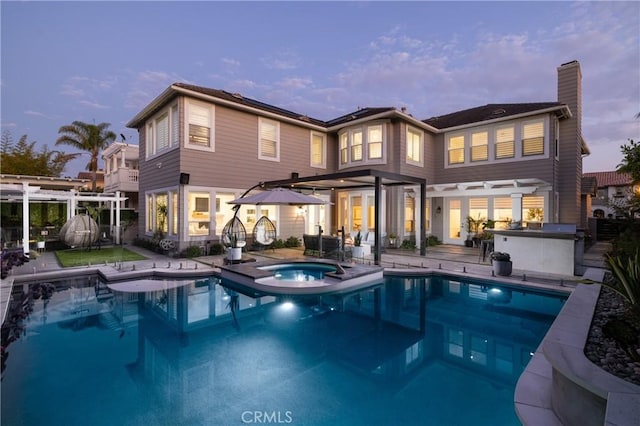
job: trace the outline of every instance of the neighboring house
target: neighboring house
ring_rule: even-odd
[[[585,220],[582,210],[582,157],[589,153],[581,131],[581,69],[575,60],[557,67],[557,101],[513,104],[491,104],[424,120],[416,119],[403,108],[365,108],[325,122],[228,92],[180,83],[172,84],[126,125],[139,131],[140,155],[140,214],[139,235],[151,238],[158,232],[183,247],[219,240],[223,226],[234,216],[229,202],[260,182],[279,182],[311,191],[331,203],[320,207],[244,206],[238,214],[250,233],[255,222],[264,214],[277,225],[279,239],[317,232],[320,225],[326,234],[335,234],[343,227],[350,234],[373,231],[378,223],[378,234],[397,234],[400,241],[410,239],[418,245],[430,233],[446,243],[464,244],[466,216],[495,219],[502,228],[512,221],[538,224],[544,222],[582,224]]]
[[[90,182],[82,189],[85,191],[91,191],[92,187],[93,177],[93,172],[87,171],[82,171],[84,172],[79,172],[76,179],[84,180],[88,180]],[[105,174],[104,170],[96,170],[96,188],[98,192],[103,191],[105,186]]]
[[[105,163],[104,184],[104,191],[111,193],[118,191],[122,192],[127,198],[127,205],[121,207],[132,209],[137,211],[138,207],[139,177],[139,146],[122,142],[113,142],[103,151],[102,156]]]
[[[619,173],[615,171],[604,171],[602,172],[592,172],[583,174],[585,179],[594,179],[596,187],[596,195],[592,198],[591,203],[590,217],[601,218],[613,218],[620,217],[612,206],[624,203],[636,193],[640,192],[640,185],[634,185],[630,173]]]

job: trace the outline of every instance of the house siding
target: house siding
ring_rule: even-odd
[[[581,76],[580,65],[576,61],[558,67],[558,101],[568,105],[573,117],[560,122],[560,163],[558,173],[558,190],[560,197],[560,213],[559,222],[564,223],[581,223],[580,213],[582,209],[580,205],[582,169],[582,152],[581,117],[582,113]]]

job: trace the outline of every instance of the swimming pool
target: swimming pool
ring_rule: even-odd
[[[146,292],[118,291],[118,283],[106,286],[95,278],[55,282],[56,290],[49,299],[34,299],[19,338],[10,344],[2,381],[2,425],[140,425],[224,425],[254,423],[280,423],[314,425],[462,424],[518,425],[513,402],[514,384],[566,299],[566,295],[532,291],[443,275],[426,277],[390,277],[374,287],[346,294],[252,298],[223,287],[217,278],[199,278],[177,286],[159,285]]]

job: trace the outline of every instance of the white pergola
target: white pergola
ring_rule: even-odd
[[[127,198],[122,196],[119,191],[112,193],[98,193],[80,192],[79,190],[87,187],[89,181],[85,179],[79,179],[16,175],[0,175],[0,202],[14,202],[21,201],[23,218],[22,229],[23,250],[25,254],[29,255],[29,245],[24,243],[29,241],[30,218],[29,205],[30,201],[50,201],[67,202],[67,221],[75,215],[79,202],[83,201],[94,202],[107,202],[110,210],[110,225],[114,227],[115,243],[120,244],[120,211],[122,204]]]

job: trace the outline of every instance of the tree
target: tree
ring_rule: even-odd
[[[638,183],[640,180],[640,143],[629,138],[629,144],[623,145],[621,147],[621,151],[623,155],[622,163],[618,165],[617,173],[630,173],[633,183]]]
[[[28,143],[26,134],[19,139],[18,143],[14,144],[10,131],[5,131],[2,135],[0,146],[0,170],[6,174],[17,174],[33,176],[45,176],[60,177],[65,169],[67,163],[80,155],[79,153],[69,154],[63,152],[49,149],[46,145],[38,152],[35,147],[36,143],[35,141]]]
[[[97,180],[96,173],[98,169],[98,162],[101,150],[105,148],[116,139],[116,134],[108,129],[111,123],[90,124],[79,121],[75,121],[71,124],[60,127],[58,133],[62,135],[56,140],[56,145],[63,144],[71,146],[79,150],[85,151],[90,153],[90,160],[85,169],[92,172],[92,191],[96,192],[96,182]]]

